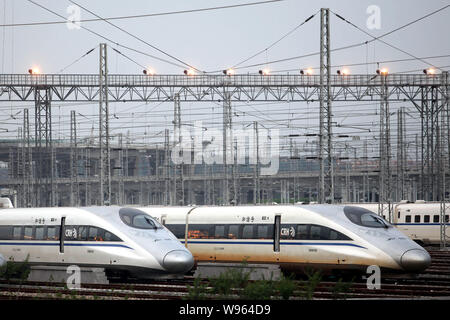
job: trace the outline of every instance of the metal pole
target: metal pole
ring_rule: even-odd
[[[78,147],[77,143],[76,116],[74,109],[71,112],[71,118],[70,116],[71,121],[70,128],[71,128],[70,135],[70,153],[71,159],[70,164],[71,168],[70,173],[71,171],[71,189],[70,198],[71,206],[79,206],[79,196],[78,173]]]
[[[387,100],[388,98],[387,75],[382,75],[381,76],[380,118],[379,155],[380,172],[379,177],[379,192],[378,215],[383,216],[391,222],[393,210],[392,197],[391,169],[390,165],[391,157],[390,128],[390,116],[389,105]]]
[[[109,131],[109,126],[108,85],[107,49],[106,43],[100,43],[99,78],[99,130],[100,152],[100,170],[99,174],[100,178],[99,182],[100,190],[99,195],[100,205],[111,205],[111,181],[110,158]]]
[[[320,38],[320,92],[319,96],[320,108],[319,158],[320,166],[319,191],[319,203],[324,203],[328,201],[334,204],[334,178],[332,153],[332,120],[331,97],[331,78],[330,51],[330,34],[329,9],[321,8],[321,15]]]

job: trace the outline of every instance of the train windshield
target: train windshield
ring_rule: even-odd
[[[119,214],[122,221],[127,225],[134,228],[143,229],[158,229],[162,227],[158,222],[149,215],[137,209],[131,208],[123,208],[119,210]]]
[[[391,225],[389,223],[371,211],[366,209],[357,207],[345,206],[344,208],[344,212],[347,218],[354,223],[358,225],[366,227],[379,228],[387,228]]]

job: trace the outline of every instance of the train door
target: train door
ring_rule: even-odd
[[[280,234],[281,228],[281,215],[277,214],[274,219],[274,236],[273,251],[276,253],[280,252],[280,240],[281,232]]]
[[[64,252],[64,248],[65,230],[65,223],[66,217],[61,217],[60,233],[59,237],[60,241],[59,247],[59,251],[62,255]]]
[[[281,235],[281,214],[276,214],[274,218],[274,230],[273,249],[273,255],[274,259],[273,260],[277,262],[280,261],[280,255],[281,247],[280,243]]]

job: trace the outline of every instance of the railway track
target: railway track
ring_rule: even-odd
[[[191,294],[195,287],[200,285],[205,293],[204,298],[213,299],[220,299],[225,296],[213,293],[213,284],[207,279],[203,279],[195,284],[193,277],[185,277],[184,279],[170,280],[157,280],[144,283],[83,284],[80,288],[70,289],[63,283],[9,280],[0,280],[0,299],[14,299],[59,300],[63,299],[110,300],[176,300],[192,298]],[[364,280],[358,278],[352,282],[343,282],[326,280],[318,282],[311,290],[307,281],[293,281],[294,288],[289,299],[303,299],[307,297],[317,299],[434,299],[450,299],[450,251],[443,251],[427,248],[432,258],[432,263],[429,268],[419,275],[385,275],[382,279],[380,289],[368,289]],[[241,297],[243,289],[232,289],[230,294],[225,298],[236,299]],[[279,299],[279,293],[275,290],[271,299]]]
[[[189,288],[194,286],[192,279],[174,281],[159,281],[143,284],[111,284],[105,285],[85,284],[79,289],[70,289],[61,283],[4,281],[0,282],[0,299],[42,299],[59,300],[63,299],[112,300],[118,299],[123,300],[177,300],[189,298]],[[351,283],[346,290],[336,290],[339,282],[333,281],[322,281],[314,288],[313,293],[310,297],[316,299],[353,299],[386,298],[414,299],[427,298],[450,298],[450,281],[436,281],[432,284],[428,281],[420,283],[415,280],[415,282],[389,283],[382,281],[381,290],[369,290],[365,283]],[[295,289],[291,295],[291,299],[305,299],[306,290],[302,281],[295,281]],[[234,299],[239,299],[242,289],[233,289],[231,293],[227,298]],[[203,290],[212,290],[211,283],[207,280],[202,280]],[[204,297],[210,299],[220,299],[224,297],[217,294],[208,293]],[[275,292],[273,299],[278,299],[279,295]]]

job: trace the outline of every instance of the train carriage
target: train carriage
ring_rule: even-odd
[[[352,269],[364,270],[370,265],[377,265],[385,269],[416,272],[427,267],[430,262],[430,257],[424,249],[406,237],[383,219],[368,210],[347,206],[317,205],[301,206],[256,206],[172,208],[168,207],[146,207],[141,209],[162,222],[192,253],[196,261],[246,262],[263,263],[276,263],[287,269],[301,270],[305,267],[312,267],[324,269]]]
[[[144,278],[160,277],[160,275],[184,273],[191,269],[194,262],[191,253],[174,237],[172,233],[147,214],[137,209],[112,207],[57,208],[9,209],[0,211],[0,254],[5,260],[22,261],[26,260],[32,265],[47,265],[68,266],[74,264],[79,266],[100,267],[113,272],[121,272]]]
[[[441,239],[441,224],[444,224],[448,229],[449,223],[449,216],[450,212],[448,212],[441,218],[441,204],[434,202],[427,202],[419,201],[414,203],[404,202],[393,204],[392,224],[407,236],[418,243],[426,245],[435,245],[440,243]],[[368,203],[353,203],[348,205],[364,208],[378,214],[378,204]],[[446,207],[450,207],[448,203]]]

